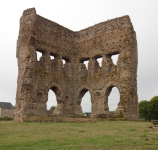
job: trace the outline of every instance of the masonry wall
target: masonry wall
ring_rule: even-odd
[[[0,108],[0,117],[2,117],[2,118],[6,116],[9,117],[14,117],[14,109],[4,109]]]
[[[25,117],[32,116],[46,116],[46,103],[48,99],[48,91],[51,89],[56,94],[57,102],[57,107],[54,112],[54,114],[66,116],[72,116],[78,114],[82,114],[81,103],[82,98],[87,91],[89,91],[91,95],[92,109],[92,116],[101,113],[109,114],[109,109],[107,104],[109,95],[112,87],[116,86],[120,93],[120,102],[119,102],[116,115],[122,113],[124,117],[134,120],[138,118],[137,79],[136,81],[137,73],[137,48],[135,32],[128,16],[118,18],[105,22],[96,25],[80,31],[74,32],[56,23],[37,15],[35,9],[29,9],[24,11],[20,21],[20,27],[17,45],[18,74],[16,104],[15,116],[14,121],[23,121]],[[112,61],[111,56],[116,54],[119,54],[117,65],[114,65]],[[42,53],[42,56],[38,62],[37,58],[37,51]],[[101,68],[97,61],[101,56],[103,59]],[[86,60],[90,60],[87,69],[83,62]],[[62,59],[63,59],[67,62],[63,65]],[[54,56],[54,59],[51,60],[50,56]]]
[[[138,118],[138,109],[137,86],[137,62],[138,64],[137,50],[136,35],[131,22],[129,16],[125,16],[119,18],[113,19],[106,22],[100,23],[96,25],[86,29],[80,31],[76,33],[75,38],[75,44],[77,51],[76,59],[78,64],[77,70],[79,74],[77,78],[77,83],[76,87],[80,87],[81,85],[90,91],[92,91],[91,95],[92,107],[92,114],[101,113],[109,113],[109,109],[107,104],[108,102],[108,98],[113,86],[117,87],[120,93],[120,101],[118,105],[117,112],[119,114],[121,110],[127,118]],[[119,54],[117,65],[112,62],[111,55]],[[85,60],[89,60],[88,68],[87,70],[85,66],[82,62]],[[103,59],[101,68],[99,65],[97,58],[101,57]],[[98,94],[97,98],[100,102],[97,102],[95,96],[95,92],[97,96]],[[100,106],[95,106],[99,104],[100,103]],[[80,97],[78,101],[81,101]]]

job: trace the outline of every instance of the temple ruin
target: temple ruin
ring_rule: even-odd
[[[115,115],[121,114],[124,117],[130,120],[137,120],[139,116],[138,106],[137,85],[137,63],[138,63],[136,34],[131,23],[129,16],[125,16],[106,21],[76,32],[70,30],[54,22],[37,15],[35,9],[31,8],[24,11],[20,21],[20,28],[17,43],[17,49],[16,54],[18,65],[18,78],[17,83],[16,106],[14,121],[23,121],[25,117],[32,116],[47,116],[46,109],[46,105],[48,98],[48,93],[50,89],[56,94],[57,106],[54,112],[55,115],[67,116],[82,115],[81,101],[84,94],[88,91],[90,92],[92,105],[91,112],[91,118],[100,113],[109,114],[108,97],[113,87],[117,87],[120,94],[120,98]],[[117,64],[115,65],[110,57],[119,53]],[[37,52],[43,53],[39,61],[37,59]],[[102,57],[102,64],[100,67],[97,59]],[[89,60],[88,67],[87,69],[84,63],[85,60]],[[63,66],[63,59],[66,62]],[[54,55],[54,59],[50,58]]]

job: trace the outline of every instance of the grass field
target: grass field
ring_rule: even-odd
[[[33,122],[15,123],[11,121],[6,122],[2,121],[0,124],[0,150],[7,150],[5,149],[14,150],[50,150],[54,149],[59,150],[66,150],[73,149],[71,150],[80,149],[84,149],[93,150],[98,149],[123,150],[133,149],[154,150],[158,150],[158,134],[154,133],[148,133],[152,132],[146,127],[151,125],[151,123],[147,122],[123,121],[105,121],[86,123],[39,123]]]

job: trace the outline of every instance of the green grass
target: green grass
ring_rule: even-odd
[[[104,121],[88,123],[41,123],[31,122],[15,123],[11,121],[6,122],[5,120],[0,123],[0,150],[5,150],[9,149],[14,150],[53,150],[51,149],[59,150],[70,150],[68,149],[76,150],[81,149],[79,150],[86,149],[91,150],[100,149],[121,150],[138,149],[149,150],[147,149],[154,150],[158,150],[158,134],[154,133],[148,133],[152,131],[146,127],[151,125],[151,123],[147,122],[123,121]]]

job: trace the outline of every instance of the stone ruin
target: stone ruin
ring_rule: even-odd
[[[88,91],[90,92],[92,105],[91,112],[92,118],[98,114],[109,114],[108,97],[113,87],[117,87],[120,94],[120,100],[117,106],[115,115],[121,114],[124,117],[130,120],[137,120],[139,116],[137,89],[137,63],[138,63],[136,35],[131,22],[129,16],[125,16],[106,21],[76,32],[70,30],[54,22],[37,15],[35,9],[31,8],[24,11],[20,21],[20,28],[17,43],[17,50],[16,55],[18,63],[18,78],[17,83],[16,106],[14,121],[24,121],[24,118],[30,116],[47,116],[46,105],[48,98],[48,93],[50,89],[56,94],[57,106],[54,112],[55,115],[66,116],[82,115],[81,101],[84,94]],[[111,57],[119,53],[117,65],[114,64]],[[39,61],[37,59],[37,52],[43,53]],[[102,57],[102,64],[100,68],[97,59]],[[83,63],[89,59],[88,68]],[[62,60],[66,60],[64,65]],[[50,58],[54,55],[54,59]]]

